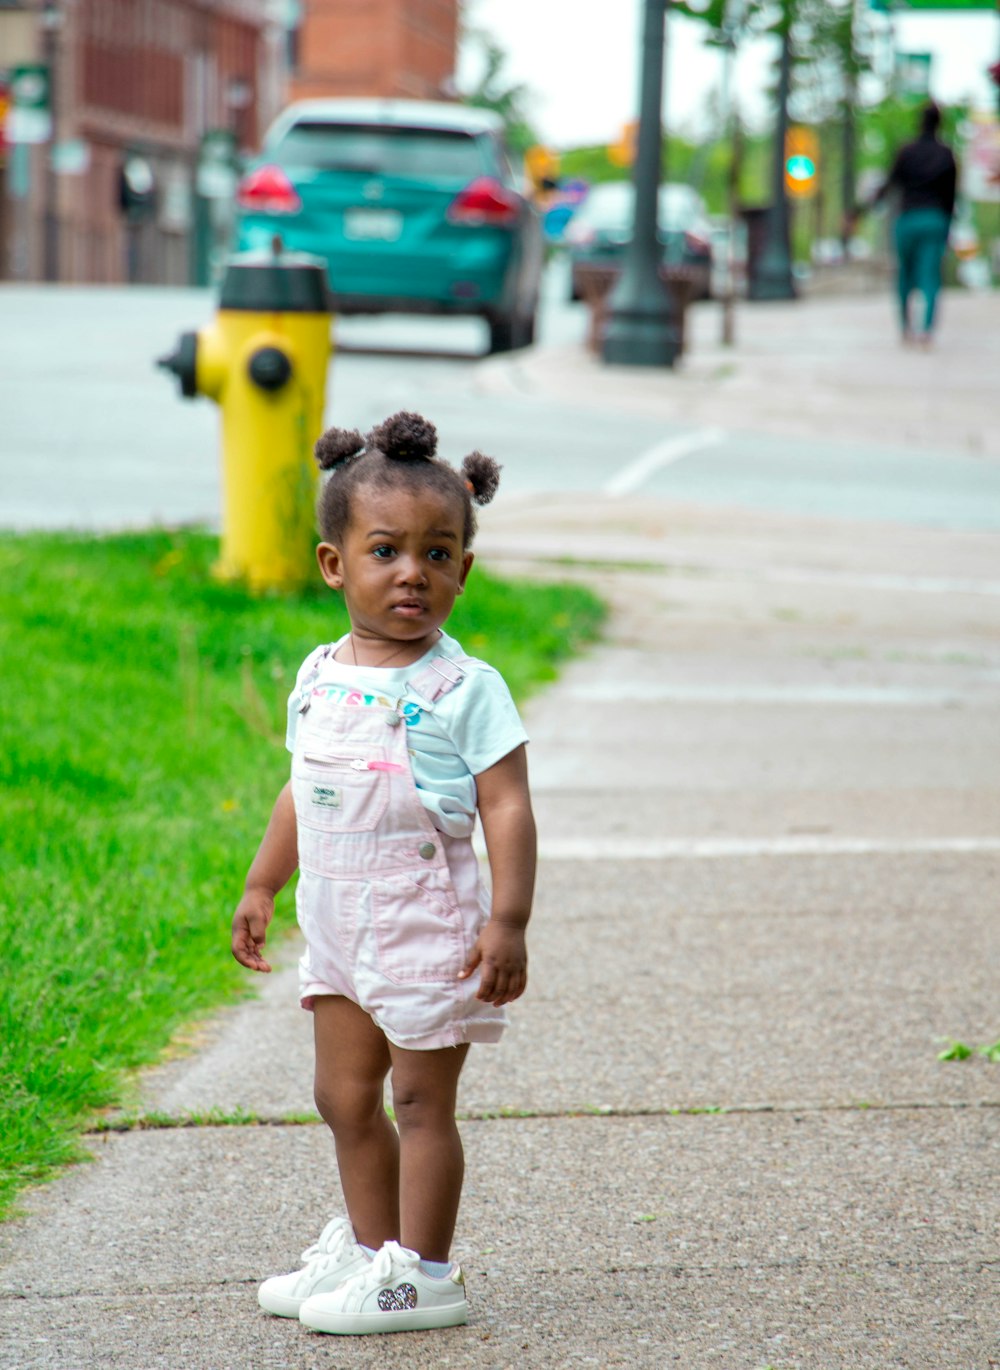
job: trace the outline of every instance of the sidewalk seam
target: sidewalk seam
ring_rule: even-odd
[[[583,1106],[564,1109],[484,1109],[462,1110],[455,1115],[458,1122],[497,1122],[594,1118],[636,1118],[771,1115],[814,1115],[830,1113],[865,1113],[988,1110],[1000,1108],[1000,1099],[973,1100],[853,1102],[809,1104],[756,1104],[644,1107]],[[270,1127],[279,1128],[312,1127],[324,1123],[320,1116],[290,1115],[251,1115],[232,1117],[204,1118],[181,1115],[141,1115],[135,1118],[111,1120],[91,1128],[81,1135],[87,1138],[146,1131],[197,1130],[212,1128],[238,1128]]]

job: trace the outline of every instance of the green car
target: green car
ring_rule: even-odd
[[[489,324],[489,351],[499,352],[529,345],[534,338],[543,255],[541,218],[530,200],[521,193],[503,141],[502,122],[494,113],[448,103],[368,99],[325,99],[294,102],[276,119],[237,191],[236,250],[267,249],[278,234],[287,250],[312,253],[326,260],[335,311],[345,314],[392,312],[481,316]]]

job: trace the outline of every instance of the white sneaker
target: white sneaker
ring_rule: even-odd
[[[300,1321],[312,1330],[337,1334],[364,1334],[442,1328],[466,1323],[468,1315],[463,1273],[460,1266],[454,1265],[447,1277],[435,1278],[421,1270],[417,1253],[390,1241],[383,1246],[365,1270],[342,1283],[331,1293],[315,1293],[303,1302],[299,1313]]]
[[[302,1253],[303,1269],[267,1279],[258,1288],[258,1301],[263,1310],[278,1316],[296,1318],[304,1301],[311,1295],[328,1292],[369,1266],[371,1262],[358,1245],[350,1220],[339,1216],[328,1223],[317,1241]]]

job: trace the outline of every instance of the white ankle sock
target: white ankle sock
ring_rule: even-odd
[[[443,1279],[448,1276],[452,1268],[452,1262],[438,1262],[426,1260],[421,1257],[420,1264],[421,1270],[433,1278]],[[374,1249],[359,1243],[360,1248],[369,1259],[373,1259],[377,1253]]]

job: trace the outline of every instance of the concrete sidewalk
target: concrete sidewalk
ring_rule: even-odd
[[[759,305],[737,302],[734,346],[721,344],[721,305],[704,302],[689,309],[686,352],[673,369],[609,367],[574,341],[487,362],[479,371],[484,384],[502,392],[529,393],[601,410],[621,408],[679,421],[815,439],[839,438],[987,457],[1000,457],[1000,425],[997,421],[997,392],[1000,373],[1000,291],[978,294],[957,290],[942,293],[938,337],[928,352],[900,345],[888,291],[857,298],[840,296]]]
[[[937,1060],[943,1037],[983,1046],[999,1038],[996,891],[1000,843],[1000,535],[821,520],[642,500],[572,497],[501,502],[484,516],[478,554],[499,572],[587,580],[614,605],[607,639],[527,708],[543,858],[532,940],[532,983],[501,1045],[471,1052],[461,1096],[468,1174],[455,1251],[467,1270],[473,1320],[448,1332],[353,1340],[325,1338],[257,1311],[256,1282],[288,1265],[340,1203],[330,1142],[311,1112],[309,1020],[294,1004],[293,943],[259,999],[205,1024],[197,1049],[142,1078],[140,1107],[174,1116],[246,1109],[272,1125],[134,1130],[93,1140],[96,1161],[27,1196],[27,1217],[0,1230],[0,1366],[65,1370],[251,1367],[705,1366],[729,1370],[986,1370],[1000,1362],[1000,1064]],[[767,327],[730,360],[739,394],[699,377],[697,349],[679,377],[605,370],[567,347],[488,364],[484,381],[604,405],[676,405],[683,386],[767,432],[777,374],[795,376],[808,330],[844,311],[810,366],[854,378],[869,305],[834,302],[767,310]],[[979,371],[967,431],[986,442],[989,392]],[[932,361],[871,349],[867,371],[883,356],[891,411],[894,369]],[[969,296],[968,327],[984,328],[981,301]],[[949,325],[966,299],[947,302]]]

